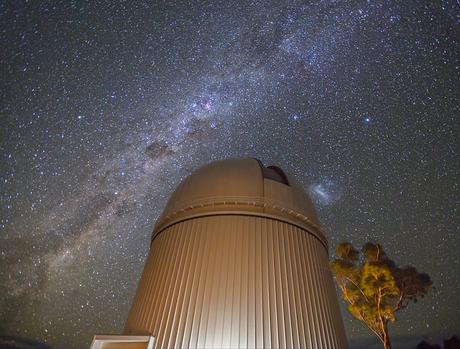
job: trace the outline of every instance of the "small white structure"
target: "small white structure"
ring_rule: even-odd
[[[153,349],[154,347],[155,338],[151,336],[140,336],[118,335],[95,335],[92,342],[90,349]]]

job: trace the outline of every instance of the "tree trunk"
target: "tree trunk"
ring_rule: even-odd
[[[383,334],[383,340],[382,340],[384,345],[384,349],[391,349],[391,344],[389,335],[388,330],[387,324],[385,324]]]

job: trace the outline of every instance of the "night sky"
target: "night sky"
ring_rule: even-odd
[[[367,1],[257,2],[221,2],[61,1],[11,1],[0,3],[1,47],[0,159],[0,333],[46,342],[54,348],[88,348],[94,333],[121,333],[145,260],[154,223],[172,191],[182,179],[206,162],[229,157],[258,157],[265,165],[276,164],[294,176],[312,196],[329,240],[331,254],[337,242],[350,241],[359,246],[369,240],[379,242],[397,263],[413,265],[431,276],[435,287],[423,300],[400,313],[390,332],[401,349],[425,339],[447,337],[460,332],[459,176],[460,162],[460,3],[455,1]],[[342,309],[349,341],[358,348],[373,335]]]

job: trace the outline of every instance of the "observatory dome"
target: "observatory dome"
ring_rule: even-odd
[[[256,158],[240,158],[216,161],[199,168],[182,182],[171,196],[162,214],[157,221],[152,238],[169,226],[178,222],[199,216],[229,214],[262,215],[300,226],[309,231],[322,241],[326,247],[327,243],[321,229],[312,202],[302,187],[290,176],[281,169],[275,166],[266,167]]]
[[[156,349],[183,348],[197,349],[238,348],[290,348],[341,349],[348,348],[329,263],[327,243],[319,225],[312,203],[303,189],[294,179],[275,166],[264,166],[258,159],[245,158],[218,161],[205,165],[186,178],[176,189],[156,224],[144,270],[123,333],[129,336],[149,336],[154,339]]]

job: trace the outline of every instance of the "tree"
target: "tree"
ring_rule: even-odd
[[[350,242],[338,244],[336,251],[336,259],[331,261],[331,267],[343,298],[348,304],[348,311],[356,318],[364,323],[380,340],[383,344],[385,349],[391,349],[391,344],[388,331],[388,324],[395,321],[395,312],[406,307],[411,300],[415,302],[426,294],[432,285],[430,277],[424,273],[420,273],[413,267],[399,267],[391,260],[387,256],[379,244],[367,243],[362,247],[361,251],[356,250]]]

